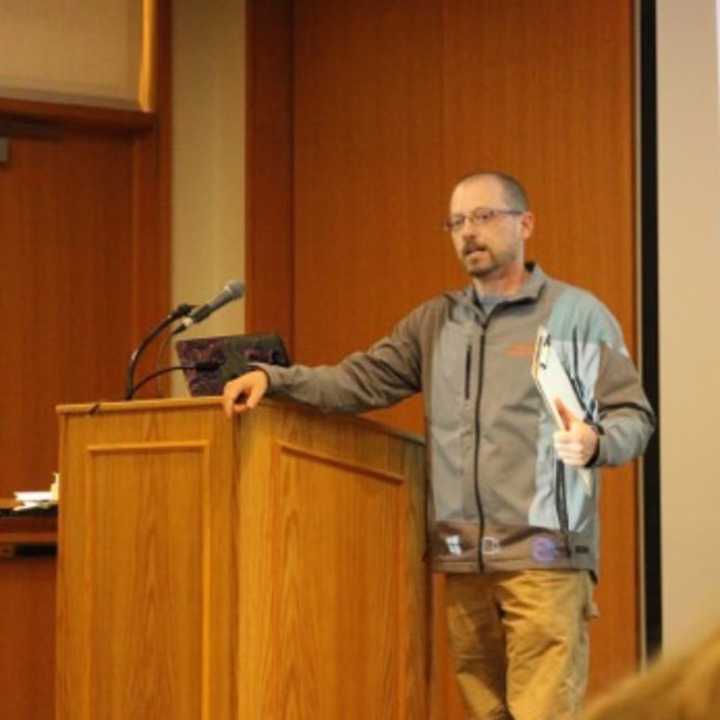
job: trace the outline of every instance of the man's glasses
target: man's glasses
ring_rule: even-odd
[[[442,227],[447,231],[453,233],[459,233],[464,227],[466,220],[469,220],[472,225],[484,225],[490,222],[497,217],[505,215],[522,215],[525,211],[521,210],[479,207],[466,214],[458,214],[452,215],[445,220]]]

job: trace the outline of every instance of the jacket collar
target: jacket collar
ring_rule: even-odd
[[[520,302],[533,302],[537,301],[547,281],[547,277],[541,268],[537,263],[531,261],[524,264],[530,274],[526,279],[517,294],[507,299],[507,302],[514,304]],[[471,283],[462,290],[446,293],[453,301],[462,305],[475,307],[475,298],[474,285]]]

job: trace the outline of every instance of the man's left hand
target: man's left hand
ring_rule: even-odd
[[[589,425],[578,418],[558,399],[555,404],[566,429],[555,432],[553,437],[556,455],[567,465],[584,467],[595,454],[599,440],[597,432]]]

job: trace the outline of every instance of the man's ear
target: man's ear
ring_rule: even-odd
[[[521,217],[521,224],[523,236],[523,239],[526,240],[533,234],[535,223],[535,218],[533,213],[527,210]]]

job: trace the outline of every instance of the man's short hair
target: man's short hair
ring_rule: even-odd
[[[530,208],[527,194],[524,188],[518,180],[512,176],[506,173],[498,171],[479,171],[467,175],[461,178],[454,187],[456,188],[465,183],[483,179],[489,177],[493,177],[501,183],[505,200],[511,209],[526,211]]]

